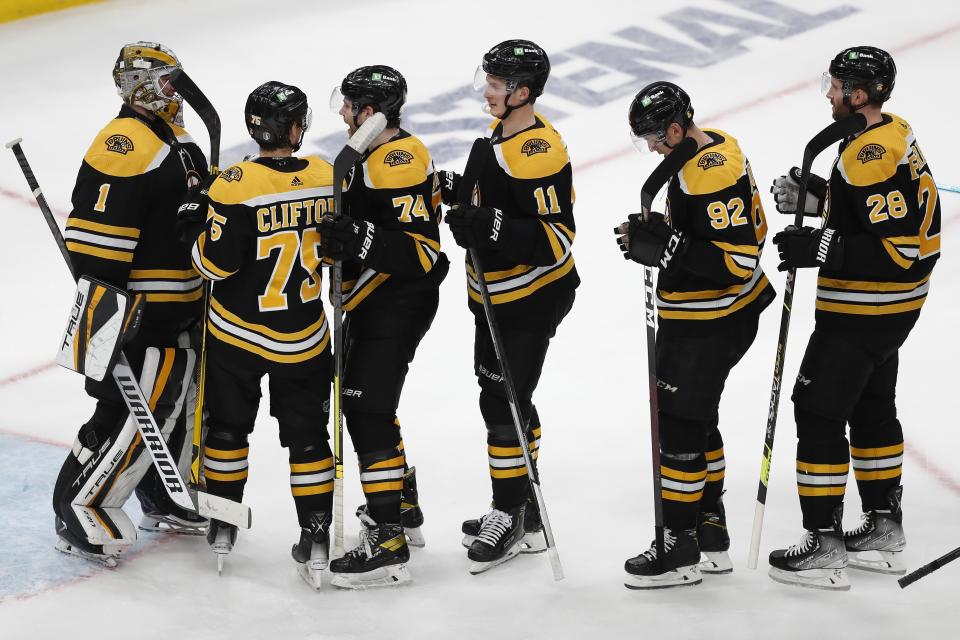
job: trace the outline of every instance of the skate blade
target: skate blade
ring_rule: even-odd
[[[703,581],[697,564],[668,571],[663,574],[655,576],[640,576],[627,573],[623,583],[626,588],[634,590],[650,590],[699,585]]]
[[[825,590],[831,590],[844,591],[849,590],[851,586],[845,569],[841,568],[827,569],[813,569],[795,572],[783,570],[772,566],[768,573],[769,577],[775,581],[786,585]]]
[[[476,561],[472,561],[468,570],[471,575],[478,575],[504,563],[517,556],[521,553],[521,539],[506,551],[502,557],[488,562]]]
[[[414,528],[404,528],[404,532],[409,546],[420,548],[425,547],[425,539],[419,526]]]
[[[323,583],[322,577],[323,571],[327,566],[326,562],[321,563],[314,561],[302,564],[298,563],[297,568],[298,573],[303,580],[313,589],[317,591],[321,590]]]
[[[206,523],[195,525],[187,525],[182,523],[144,516],[138,525],[138,529],[149,532],[196,536],[202,535],[206,535]]]
[[[860,570],[891,575],[901,575],[906,573],[906,569],[901,557],[903,552],[875,551],[864,551],[858,552],[848,551],[848,567]]]
[[[733,566],[728,554],[725,550],[720,552],[701,552],[706,559],[701,561],[698,566],[700,572],[704,574],[716,575],[727,574],[733,572]]]
[[[544,533],[542,529],[534,532],[526,532],[521,542],[521,553],[528,554],[536,554],[544,552],[548,549]]]
[[[360,573],[334,573],[330,583],[333,586],[341,589],[358,590],[399,586],[412,582],[412,578],[405,564],[391,565],[378,568],[371,571]]]
[[[78,549],[69,543],[61,539],[55,545],[55,549],[67,555],[70,555],[87,560],[108,568],[116,568],[117,564],[117,560],[115,556],[94,554]]]

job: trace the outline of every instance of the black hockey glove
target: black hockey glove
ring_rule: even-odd
[[[344,260],[371,263],[379,252],[381,240],[376,226],[369,222],[352,218],[348,216],[334,217],[330,215],[325,215],[320,219],[319,228],[321,236],[321,243],[320,248],[322,255],[334,260]]]
[[[445,219],[457,244],[465,248],[477,248],[498,250],[505,245],[507,233],[509,229],[508,220],[499,209],[469,205],[456,205],[449,210]]]
[[[177,236],[181,242],[191,245],[195,242],[197,237],[201,234],[206,223],[210,201],[208,193],[210,187],[217,176],[213,175],[206,178],[197,185],[188,190],[183,202],[178,210],[175,228]]]
[[[792,269],[823,266],[835,269],[841,266],[843,258],[843,246],[841,238],[833,229],[818,229],[811,227],[797,227],[790,225],[774,236],[773,242],[777,246],[781,262],[778,266],[778,271],[786,271]]]
[[[771,188],[776,204],[776,208],[780,213],[794,215],[797,209],[801,171],[798,167],[793,167],[787,174],[775,179]],[[807,195],[803,215],[814,217],[822,214],[828,187],[827,181],[818,175],[810,174],[807,184]]]
[[[460,184],[462,179],[461,175],[452,171],[439,170],[438,175],[441,192],[441,199],[444,204],[451,206],[457,203]]]
[[[628,220],[614,229],[618,244],[626,259],[631,259],[641,264],[666,270],[673,264],[676,257],[681,254],[684,247],[684,235],[667,224],[662,213],[651,212],[647,221],[638,213],[629,215]]]

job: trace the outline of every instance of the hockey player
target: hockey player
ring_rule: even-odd
[[[209,189],[209,209],[199,193],[200,209],[182,208],[185,225],[206,221],[193,235],[192,261],[199,274],[214,283],[209,307],[205,396],[208,429],[202,459],[207,489],[211,494],[240,501],[248,474],[248,436],[253,430],[260,398],[260,380],[268,373],[271,414],[278,420],[280,444],[289,450],[290,486],[302,533],[291,551],[302,575],[316,587],[327,562],[328,530],[331,520],[334,465],[327,429],[331,364],[329,332],[321,298],[319,217],[333,209],[332,166],[318,157],[295,157],[312,119],[306,96],[299,88],[271,80],[255,89],[247,99],[244,116],[248,131],[260,148],[259,157],[225,169]],[[237,535],[236,527],[212,519],[207,538],[219,561],[231,551]]]
[[[204,155],[182,127],[181,100],[168,81],[169,74],[181,64],[173,52],[158,43],[138,42],[123,46],[113,68],[113,77],[123,103],[119,113],[95,138],[83,160],[72,196],[72,207],[64,236],[75,274],[94,278],[145,297],[146,303],[140,331],[123,347],[183,474],[189,467],[192,415],[192,400],[188,398],[194,358],[187,333],[200,317],[201,280],[190,266],[189,250],[178,244],[175,231],[176,211],[189,187],[197,186],[207,173]],[[113,565],[115,557],[135,541],[137,531],[121,508],[136,485],[145,515],[140,527],[201,533],[206,521],[178,507],[167,497],[152,466],[112,376],[108,373],[101,383],[88,378],[85,391],[97,401],[93,416],[83,425],[57,479],[53,499],[59,550]]]
[[[891,55],[875,47],[857,46],[839,52],[824,75],[824,88],[836,120],[858,112],[866,117],[868,126],[862,133],[842,142],[828,181],[811,175],[804,215],[824,215],[823,228],[789,226],[774,237],[782,261],[778,269],[819,267],[815,329],[809,340],[793,393],[798,442],[796,468],[804,531],[800,543],[770,554],[770,577],[780,582],[827,589],[849,589],[845,565],[886,573],[904,573],[899,556],[905,545],[902,523],[900,482],[904,443],[895,401],[899,350],[918,318],[940,250],[940,206],[935,182],[910,126],[901,117],[881,111],[894,86],[897,71]],[[860,527],[841,533],[843,499],[851,457],[864,514]],[[799,170],[775,180],[773,190],[779,211],[793,215],[797,207]],[[845,436],[847,423],[850,429],[849,445]]]
[[[488,50],[476,72],[474,87],[483,94],[483,110],[495,118],[487,131],[488,143],[473,204],[453,206],[445,218],[458,245],[477,250],[491,294],[507,360],[514,380],[528,442],[519,443],[472,264],[466,262],[468,304],[475,317],[475,370],[480,388],[479,405],[487,430],[489,469],[493,492],[493,506],[485,516],[463,522],[464,545],[469,547],[470,573],[478,573],[511,559],[522,551],[535,552],[546,550],[539,512],[532,498],[521,446],[529,446],[533,459],[537,457],[541,427],[533,399],[551,339],[572,306],[579,281],[571,249],[575,233],[571,164],[562,138],[549,122],[535,111],[535,101],[543,92],[550,70],[549,58],[541,47],[527,40],[507,40]],[[455,204],[461,177],[453,172],[442,172],[443,197],[446,204]]]
[[[659,81],[642,88],[630,106],[629,121],[634,143],[642,151],[651,150],[666,156],[687,136],[697,142],[697,152],[668,184],[666,215],[652,211],[647,220],[635,213],[616,230],[624,257],[659,270],[657,297],[659,327],[656,337],[656,349],[664,537],[664,558],[658,558],[656,546],[625,562],[627,588],[644,589],[699,584],[700,572],[725,573],[733,570],[727,554],[729,543],[722,501],[725,464],[718,409],[726,378],[755,340],[760,314],[776,296],[758,262],[768,228],[748,160],[734,137],[718,129],[701,129],[693,120],[694,111],[688,94],[674,83]],[[702,551],[708,559],[699,565]]]
[[[449,269],[449,261],[439,247],[440,190],[429,152],[420,140],[401,128],[400,115],[408,89],[402,74],[387,65],[364,66],[349,73],[331,95],[331,108],[342,117],[351,136],[373,113],[384,113],[388,125],[354,167],[343,201],[345,210],[337,218],[327,214],[321,221],[322,253],[330,259],[343,261],[346,334],[344,409],[348,430],[359,459],[361,481],[367,503],[357,510],[364,531],[361,545],[331,563],[334,586],[349,588],[398,585],[411,580],[405,565],[410,556],[403,530],[415,547],[425,544],[419,530],[424,518],[417,502],[415,468],[408,467],[396,414],[404,381],[418,345],[433,321],[439,302],[438,288]]]

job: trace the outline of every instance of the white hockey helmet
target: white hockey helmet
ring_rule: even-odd
[[[113,70],[113,77],[119,94],[125,103],[142,107],[171,123],[183,126],[182,99],[168,83],[166,77],[175,69],[182,68],[178,58],[170,49],[158,43],[152,42],[140,41],[122,46]]]

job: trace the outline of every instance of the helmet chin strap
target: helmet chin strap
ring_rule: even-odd
[[[683,127],[682,131],[681,142],[687,137],[688,127]],[[667,142],[665,135],[663,145],[672,150],[676,147],[676,145],[672,145]]]
[[[530,98],[528,97],[525,101],[518,105],[514,105],[512,106],[508,104],[509,99],[513,94],[513,90],[505,95],[504,106],[505,110],[503,115],[499,119],[504,122],[515,109],[520,108],[529,104]]]

